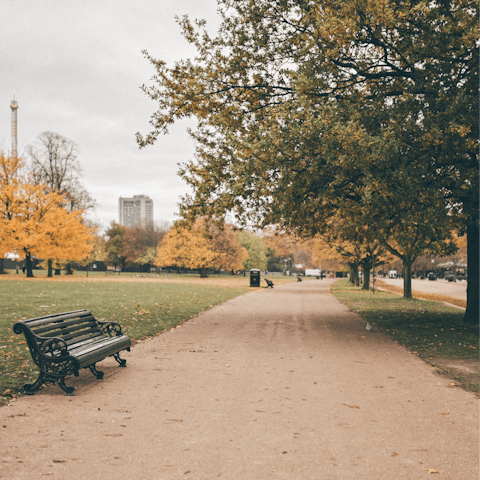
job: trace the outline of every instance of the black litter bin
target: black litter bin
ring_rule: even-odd
[[[260,287],[260,270],[258,269],[251,269],[250,272],[250,286],[253,287]]]

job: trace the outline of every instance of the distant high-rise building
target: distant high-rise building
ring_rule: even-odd
[[[140,195],[134,195],[133,198],[127,198],[119,197],[119,223],[127,227],[140,226],[144,228],[152,224],[154,220],[153,213],[153,201],[148,196]]]

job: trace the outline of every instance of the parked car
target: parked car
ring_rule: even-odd
[[[431,272],[427,275],[428,280],[434,281],[435,279],[436,281],[436,277],[435,273]]]

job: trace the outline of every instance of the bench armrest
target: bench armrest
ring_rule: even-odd
[[[21,322],[17,322],[14,326],[13,330],[17,334],[23,333],[27,341],[27,343],[30,349],[36,350],[43,355],[50,357],[61,357],[68,356],[67,344],[62,338],[54,337],[43,337],[35,334],[25,325]]]
[[[34,363],[43,371],[48,374],[54,376],[63,376],[77,372],[79,368],[79,363],[77,359],[69,355],[66,342],[62,339],[57,337],[44,337],[36,335],[25,325],[21,322],[17,322],[14,326],[13,329],[16,334],[24,334]]]
[[[111,321],[107,322],[102,322],[104,321],[97,320],[98,324],[100,325],[100,329],[102,333],[107,334],[110,336],[121,336],[122,334],[122,330],[120,325],[116,322]]]

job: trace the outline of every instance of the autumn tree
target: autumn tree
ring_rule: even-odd
[[[238,241],[241,246],[247,250],[248,254],[248,258],[243,263],[244,270],[256,269],[265,270],[267,266],[267,255],[268,247],[262,238],[248,231],[244,231],[238,234]]]
[[[112,221],[105,233],[106,239],[106,262],[116,267],[120,264],[125,269],[126,256],[124,254],[124,248],[125,244],[124,240],[126,229],[124,226]]]
[[[76,143],[56,133],[47,131],[39,135],[36,144],[27,147],[27,153],[30,159],[30,170],[31,182],[35,185],[44,185],[47,192],[56,192],[62,194],[63,207],[70,211],[82,212],[82,216],[90,210],[95,208],[95,202],[81,184],[82,170],[77,157],[78,147]],[[51,271],[53,259],[48,259],[48,276],[51,276]],[[67,272],[72,272],[67,261]],[[56,274],[60,274],[60,270],[56,268]]]
[[[32,277],[32,255],[42,258],[52,258],[80,260],[86,257],[91,249],[88,243],[91,237],[89,229],[84,226],[81,220],[81,212],[69,212],[62,207],[62,196],[54,192],[46,193],[44,185],[33,185],[26,183],[20,172],[23,162],[17,158],[6,158],[0,154],[0,242],[3,254],[7,251],[12,251],[25,257],[27,273],[27,277]]]
[[[199,269],[202,278],[206,276],[207,269],[231,269],[236,270],[242,268],[242,264],[248,256],[247,251],[238,243],[236,233],[226,225],[222,228],[208,223],[200,218],[189,228],[182,226],[175,227],[166,234],[158,248],[156,260],[156,265],[162,267],[175,265],[184,268]]]
[[[260,226],[274,224],[310,236],[320,233],[327,219],[345,208],[345,199],[361,204],[373,197],[380,201],[393,179],[418,178],[419,191],[425,193],[422,204],[432,197],[434,214],[439,214],[438,193],[443,196],[445,207],[460,232],[467,232],[469,275],[466,322],[479,323],[478,151],[478,3],[471,0],[453,0],[448,2],[398,1],[361,2],[258,0],[219,1],[222,22],[217,36],[209,36],[203,21],[193,25],[186,16],[179,21],[185,38],[198,49],[196,59],[177,62],[172,68],[146,54],[156,70],[155,85],[143,89],[160,107],[152,118],[153,132],[137,139],[142,146],[153,143],[176,119],[195,116],[199,126],[192,135],[198,145],[196,159],[184,165],[179,173],[193,188],[193,195],[184,197],[181,212],[185,217],[208,216],[218,218],[228,212],[241,221]],[[393,219],[382,226],[385,232],[394,230],[392,224],[406,211],[400,208]],[[435,216],[426,218],[432,228]]]
[[[91,229],[92,236],[89,242],[92,248],[88,256],[81,261],[76,263],[87,267],[87,275],[88,277],[89,265],[98,261],[105,262],[107,254],[106,249],[106,242],[104,237],[98,233],[99,229],[99,225],[94,225]]]
[[[137,263],[141,265],[151,265],[155,264],[156,259],[157,255],[157,247],[149,247],[144,253],[135,259],[135,263]]]
[[[287,232],[274,228],[270,226],[263,231],[264,236],[263,238],[276,259],[277,268],[281,266],[280,271],[285,267],[285,259],[289,262],[297,264],[302,264],[306,268],[315,267],[319,265],[313,261],[312,254],[312,249],[314,245],[312,239],[300,238],[293,234],[288,234]]]
[[[123,237],[123,245],[121,251],[121,255],[125,258],[127,262],[145,264],[154,263],[154,261],[148,262],[144,262],[147,258],[146,254],[150,249],[150,253],[157,248],[158,244],[160,243],[166,232],[152,225],[147,228],[136,226],[130,228],[126,228]]]
[[[7,157],[0,151],[0,272],[3,273],[3,264],[5,255],[14,250],[13,238],[9,234],[8,226],[13,217],[13,205],[15,201],[13,193],[19,182],[19,178],[20,172],[25,163],[18,157]]]

